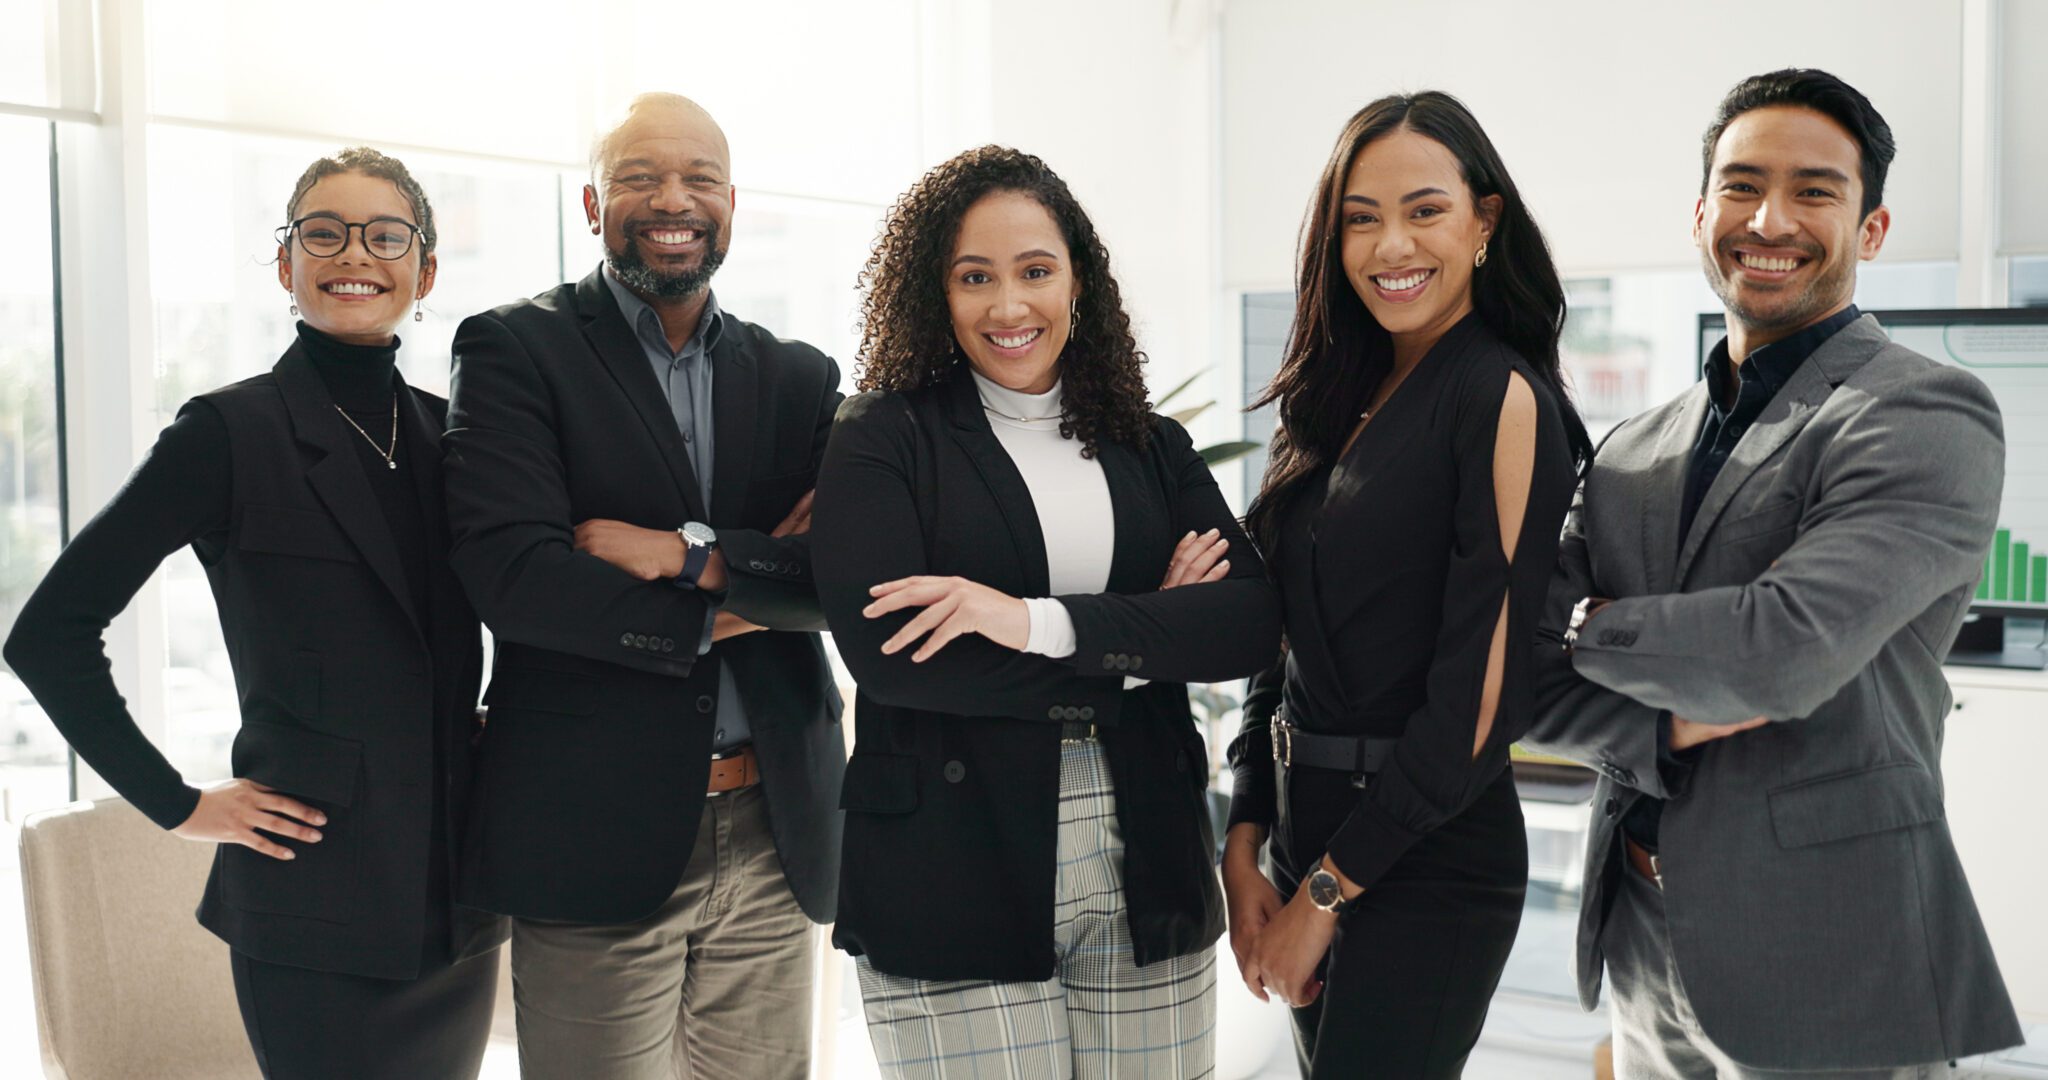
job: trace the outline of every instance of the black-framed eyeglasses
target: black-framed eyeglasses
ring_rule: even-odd
[[[396,217],[381,217],[360,223],[350,223],[333,214],[322,213],[304,216],[279,228],[276,233],[277,242],[284,247],[295,236],[300,246],[310,254],[319,257],[331,257],[339,254],[347,247],[351,230],[361,229],[363,247],[374,257],[388,261],[397,260],[408,254],[422,230],[411,222]]]

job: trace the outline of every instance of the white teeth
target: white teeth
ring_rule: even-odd
[[[650,231],[646,233],[647,237],[657,243],[672,245],[687,243],[697,239],[698,232],[691,230],[681,230],[677,231]]]
[[[1799,265],[1799,260],[1792,258],[1768,258],[1741,253],[1738,253],[1738,259],[1743,266],[1754,269],[1781,272],[1793,270]]]
[[[1005,336],[993,334],[988,335],[989,339],[1000,347],[1007,348],[1020,348],[1035,340],[1040,334],[1042,330],[1032,330],[1013,336]]]
[[[366,283],[344,282],[337,282],[325,286],[325,291],[335,295],[368,296],[378,295],[387,290],[380,287]]]
[[[1428,271],[1417,271],[1396,279],[1380,275],[1374,276],[1374,281],[1387,291],[1403,291],[1415,287],[1423,282],[1428,276]]]

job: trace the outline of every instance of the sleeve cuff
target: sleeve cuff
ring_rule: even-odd
[[[131,800],[136,807],[162,829],[168,831],[174,829],[188,820],[196,809],[201,795],[200,789],[189,784],[183,784],[160,801],[154,799],[146,806]]]
[[[1409,830],[1396,822],[1368,797],[1360,802],[1329,843],[1326,854],[1348,880],[1363,887],[1371,887],[1420,838],[1420,834]]]
[[[1232,795],[1226,829],[1247,822],[1269,829],[1277,817],[1277,792],[1272,757],[1270,728],[1260,726],[1246,728],[1233,740],[1227,751],[1232,773]]]
[[[1060,659],[1072,656],[1077,648],[1077,633],[1071,615],[1065,606],[1054,598],[1027,598],[1023,601],[1026,606],[1029,620],[1029,630],[1024,652]]]
[[[712,646],[716,618],[720,610],[720,604],[708,593],[706,598],[713,602],[707,603],[701,636],[695,655],[702,658]]]

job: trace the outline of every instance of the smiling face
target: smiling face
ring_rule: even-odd
[[[1017,192],[996,192],[980,198],[964,214],[947,272],[946,293],[955,337],[976,372],[1007,388],[1032,393],[1046,393],[1058,379],[1058,360],[1070,336],[1073,305],[1080,294],[1067,243],[1051,213],[1031,196]]]
[[[347,223],[368,223],[363,229],[347,228],[346,246],[334,256],[317,256],[306,250],[299,235],[279,249],[278,276],[308,326],[345,342],[370,345],[386,345],[415,302],[430,293],[435,275],[435,258],[423,254],[423,245],[416,237],[405,255],[394,261],[371,256],[367,246],[408,231],[400,223],[417,224],[411,204],[392,181],[358,172],[340,172],[322,178],[301,197],[296,216],[331,215]],[[308,221],[301,229],[321,233],[311,237],[316,244],[343,227]]]
[[[607,138],[593,186],[585,188],[585,210],[592,232],[602,237],[612,271],[632,290],[647,300],[692,298],[706,287],[726,254],[736,193],[730,182],[729,151],[722,131],[707,113],[692,104],[655,102],[638,105],[624,124]]]
[[[1716,146],[1706,191],[1696,207],[1694,234],[1708,281],[1727,309],[1731,325],[1731,349],[1737,357],[1826,318],[1848,306],[1854,293],[1856,262],[1877,256],[1890,220],[1883,206],[1862,215],[1859,146],[1847,130],[1820,112],[1798,106],[1773,106],[1745,112],[1727,125]]]
[[[1451,150],[1433,139],[1401,127],[1363,146],[1352,161],[1344,184],[1340,217],[1340,258],[1350,284],[1377,322],[1393,336],[1398,354],[1419,354],[1472,310],[1473,261],[1478,248],[1489,239],[1502,202],[1497,195],[1476,201]]]

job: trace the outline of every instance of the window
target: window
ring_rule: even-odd
[[[150,252],[156,321],[158,421],[167,425],[190,396],[269,370],[295,333],[289,298],[276,279],[274,229],[285,220],[285,205],[299,175],[311,161],[339,150],[338,145],[157,125],[150,132],[149,151],[156,168],[150,182]],[[413,385],[445,395],[454,329],[470,314],[549,288],[562,279],[564,173],[555,168],[400,154],[430,198],[438,226],[436,286],[422,307],[423,320],[401,325],[401,373]],[[232,674],[208,583],[196,557],[187,549],[167,560],[163,572],[165,630],[165,753],[191,782],[229,776],[229,747],[241,721]],[[222,229],[194,229],[190,223],[216,213],[226,219]]]
[[[17,613],[60,550],[63,533],[57,394],[56,332],[51,244],[50,123],[29,118],[0,116],[0,207],[0,247],[9,257],[0,261],[0,513],[0,636],[11,630]],[[69,751],[44,713],[15,676],[0,665],[0,815],[17,822],[25,812],[62,804],[70,798]],[[0,71],[5,67],[7,46],[0,46]]]
[[[56,68],[49,58],[55,54],[57,0],[10,0],[0,11],[0,101],[43,106],[55,104],[57,96],[52,85]],[[10,168],[15,159],[8,157]]]
[[[2014,306],[2048,306],[2048,255],[2015,256],[2010,260],[2009,283],[2009,305]]]

